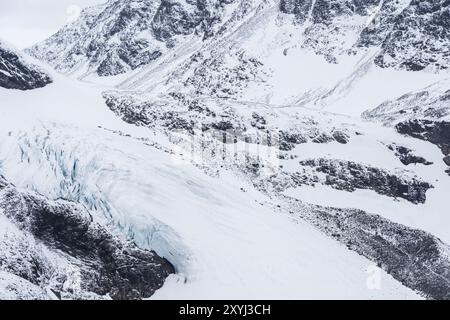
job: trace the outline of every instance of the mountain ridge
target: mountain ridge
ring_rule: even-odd
[[[449,24],[450,4],[449,0],[224,0],[110,0],[105,4],[85,9],[79,19],[25,52],[55,68],[53,86],[24,95],[3,89],[6,113],[0,136],[0,173],[25,190],[41,194],[44,203],[64,198],[87,209],[106,231],[111,229],[136,243],[137,250],[149,250],[168,261],[148,272],[159,279],[145,288],[127,287],[128,292],[116,292],[115,279],[95,292],[101,299],[110,294],[114,298],[171,297],[242,297],[341,297],[449,299],[450,239],[446,199],[450,185]],[[367,284],[366,266],[374,266],[383,281],[383,287],[372,291]],[[40,296],[38,287],[23,285],[19,272],[14,272],[11,288],[26,287],[31,295]]]

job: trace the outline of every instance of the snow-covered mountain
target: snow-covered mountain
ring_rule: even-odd
[[[71,72],[81,68],[85,72],[93,72],[101,76],[109,76],[124,73],[155,61],[177,44],[177,37],[184,37],[195,34],[199,37],[207,37],[214,32],[214,27],[220,19],[226,5],[233,1],[228,0],[176,1],[131,0],[123,1],[109,1],[105,4],[90,8],[84,10],[79,20],[65,27],[51,38],[29,50],[31,54],[49,62],[58,70],[65,72]]]
[[[84,280],[77,294],[64,287],[68,279],[38,282],[25,276],[0,259],[0,289],[11,296],[18,287],[29,293],[22,298],[43,298],[51,292],[65,298],[147,298],[166,281],[153,298],[408,298],[450,299],[450,220],[445,199],[450,188],[450,82],[450,2],[442,0],[213,0],[183,1],[111,0],[104,4],[84,9],[79,19],[25,52],[49,65],[53,85],[27,92],[1,89],[0,168],[4,189],[52,208],[69,207],[68,216],[92,217],[95,229],[107,233],[117,247],[131,246],[104,275],[107,284]],[[30,215],[27,208],[9,213],[7,197],[0,205],[4,222],[18,234],[46,248],[45,259],[66,242],[36,233],[15,216]],[[71,248],[64,247],[60,262],[83,273],[94,265],[103,266],[102,252],[94,245],[87,253],[93,260],[79,263]],[[144,279],[145,286],[135,286],[135,274],[124,273],[110,281],[109,272],[128,258],[138,265],[131,269]],[[153,262],[146,272],[135,259],[137,255]],[[373,287],[367,271],[373,270],[381,283]],[[5,235],[0,241],[7,249],[16,242]]]
[[[107,4],[85,9],[80,19],[64,28],[44,42],[28,50],[31,54],[48,62],[63,72],[72,72],[81,68],[86,72],[94,72],[102,76],[116,75],[159,61],[165,53],[172,52],[183,43],[202,41],[204,46],[213,43],[216,39],[254,24],[254,18],[274,6],[279,6],[278,15],[286,14],[295,16],[293,24],[302,27],[300,31],[305,38],[297,44],[294,38],[290,45],[298,44],[324,56],[329,61],[335,63],[344,55],[352,55],[357,51],[376,46],[381,49],[374,58],[376,64],[382,67],[395,67],[408,70],[437,69],[447,69],[449,62],[448,42],[450,38],[449,32],[448,5],[447,1],[373,0],[362,1],[356,0],[283,0],[279,3],[270,1],[214,0],[188,1],[148,1],[136,0],[118,1],[111,0]]]
[[[0,40],[0,88],[27,90],[44,87],[52,81],[50,77],[45,72],[41,71],[38,67],[27,61],[14,49]]]

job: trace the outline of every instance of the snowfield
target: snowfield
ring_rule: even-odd
[[[21,62],[39,69],[48,81],[24,92],[0,85],[0,251],[9,253],[0,258],[0,299],[148,299],[450,299],[450,221],[447,198],[450,187],[450,114],[449,67],[448,1],[333,1],[263,0],[201,0],[193,4],[183,1],[113,0],[84,10],[79,19],[63,27],[58,33],[20,54]],[[61,263],[61,274],[75,266],[96,269],[95,262],[104,267],[108,277],[119,269],[121,278],[101,283],[71,275],[65,280],[36,276],[24,276],[19,262],[41,253],[46,271]],[[50,229],[54,225],[67,233],[95,225],[94,242],[81,250],[56,232],[45,235],[20,221],[21,213]],[[25,79],[11,53],[0,61],[0,77]],[[29,245],[29,250],[14,250],[22,241]],[[91,257],[94,249],[94,264],[84,265],[86,256]],[[114,244],[111,251],[103,236]],[[135,266],[123,264],[130,257]],[[149,259],[153,269],[143,268]],[[18,202],[28,210],[15,209]],[[81,285],[74,294],[73,282]],[[108,264],[111,255],[116,265]],[[134,280],[144,278],[145,285]]]

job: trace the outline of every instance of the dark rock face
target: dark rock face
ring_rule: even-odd
[[[162,0],[157,12],[152,23],[152,29],[157,39],[161,41],[165,41],[177,35],[186,35],[194,33],[201,34],[206,38],[213,34],[213,28],[216,23],[220,22],[221,18],[221,13],[225,5],[232,3],[235,0],[190,0],[186,1],[170,0]]]
[[[382,53],[376,57],[375,61],[378,66],[385,67],[396,67],[412,71],[418,71],[430,67],[437,69],[448,69],[450,61],[450,3],[446,0],[413,0],[407,8],[398,15],[393,26],[392,30],[382,44]]]
[[[450,299],[450,247],[439,239],[428,233],[420,230],[410,228],[390,221],[380,216],[367,213],[360,210],[327,208],[318,206],[306,206],[296,201],[290,200],[289,208],[293,214],[299,215],[333,238],[345,245],[351,250],[369,259],[406,286],[423,294],[429,299],[446,300]]]
[[[402,122],[396,125],[396,130],[401,134],[409,135],[409,136],[426,141],[428,141],[438,146],[442,151],[445,155],[450,154],[450,122],[414,119],[406,122]]]
[[[450,165],[450,154],[448,157],[447,155],[444,159],[444,161],[449,167]]]
[[[351,52],[355,49],[376,46],[383,47],[380,53],[375,59],[375,63],[379,66],[385,68],[391,67],[413,71],[418,71],[427,68],[434,70],[448,69],[450,61],[450,3],[445,0],[414,0],[410,3],[394,0],[386,0],[381,2],[377,0],[304,0],[281,0],[280,5],[280,12],[294,14],[298,23],[304,23],[308,18],[313,25],[306,30],[307,40],[305,45],[314,49],[316,53],[323,54],[329,62],[336,62],[336,54],[340,55],[338,48],[333,48],[333,37],[340,37],[344,31],[338,31],[344,27],[338,20],[356,15],[373,19],[367,22],[367,26],[361,25],[362,29],[358,39],[353,48],[347,47],[343,51]],[[375,12],[373,18],[371,18],[371,12]]]
[[[252,82],[257,82],[261,83],[264,73],[260,68],[263,64],[256,58],[243,51],[234,53],[236,60],[236,64],[230,67],[225,60],[225,56],[213,54],[211,57],[204,57],[201,53],[191,56],[190,63],[192,63],[193,73],[184,82],[185,86],[193,88],[195,94],[210,97],[229,98],[238,96],[240,92]]]
[[[409,149],[405,147],[392,144],[388,146],[389,150],[394,151],[396,156],[398,157],[401,162],[405,165],[415,164],[432,165],[433,163],[426,160],[425,158],[414,155],[412,150]]]
[[[368,9],[379,4],[379,0],[334,0],[330,1],[324,0],[316,0],[315,6],[312,11],[315,23],[330,23],[332,18],[336,16],[349,15],[355,14],[364,16],[368,14]]]
[[[285,151],[290,151],[294,149],[295,145],[305,143],[308,141],[302,134],[296,133],[291,133],[282,131],[281,134],[280,150]]]
[[[415,178],[406,179],[377,168],[365,166],[354,162],[337,160],[323,159],[311,159],[311,160],[300,161],[300,165],[314,168],[318,172],[326,175],[324,183],[336,189],[352,192],[358,189],[369,189],[381,194],[396,198],[402,198],[416,204],[425,202],[426,198],[426,191],[432,187],[430,184],[419,180]]]
[[[105,228],[93,221],[91,216],[84,208],[67,201],[62,200],[53,202],[37,195],[19,192],[16,188],[1,177],[0,182],[0,207],[6,217],[16,225],[23,232],[28,233],[51,250],[62,253],[64,258],[71,262],[79,271],[82,292],[103,296],[108,295],[114,299],[140,299],[149,297],[162,286],[167,276],[174,272],[173,266],[166,260],[158,256],[155,252],[139,249],[135,244],[124,241],[115,236]],[[4,266],[0,258],[0,269],[7,267],[9,272],[23,278],[37,286],[42,286],[45,279],[55,272],[45,263],[45,259],[37,257],[34,268],[32,272],[24,273],[20,271],[21,263],[17,262],[10,266]],[[66,295],[74,293],[65,291],[63,282],[68,280],[63,279],[60,283],[56,282],[52,288],[53,292]]]
[[[305,22],[311,9],[312,4],[313,0],[281,0],[280,3],[280,10],[282,13],[293,14],[297,17],[296,18],[300,23]]]
[[[8,89],[30,90],[43,87],[52,82],[51,78],[34,66],[24,62],[20,55],[5,47],[4,47],[0,41],[0,87]]]
[[[312,22],[317,23],[329,24],[337,16],[357,14],[362,15],[367,15],[367,9],[379,3],[379,0],[368,0],[364,1],[360,0],[315,0],[317,1],[309,0],[282,0],[280,3],[280,11],[284,13],[295,14],[299,22],[304,22],[310,13],[311,13]]]
[[[164,44],[154,41],[151,32],[151,24],[157,9],[158,4],[151,0],[131,0],[110,1],[105,4],[84,9],[78,20],[64,27],[54,35],[42,43],[38,44],[27,50],[29,54],[54,66],[58,71],[67,72],[72,70],[87,62],[89,68],[88,72],[94,72],[100,76],[113,76],[127,72],[149,63],[160,57],[164,49]]]
[[[373,121],[379,121],[388,126],[394,126],[397,132],[408,136],[432,143],[439,147],[445,156],[450,155],[450,123],[446,120],[450,113],[449,103],[450,99],[449,80],[442,80],[432,85],[417,91],[405,94],[398,98],[393,100],[387,101],[375,108],[367,111],[362,114],[363,118]],[[444,162],[448,164],[444,157]]]
[[[232,101],[228,103],[221,101],[216,106],[212,100],[194,99],[189,98],[179,93],[169,93],[170,99],[158,100],[148,100],[135,94],[128,95],[115,92],[107,92],[103,94],[107,106],[127,123],[166,130],[180,130],[193,135],[196,129],[203,132],[217,133],[218,137],[222,137],[222,133],[226,133],[228,137],[226,139],[227,143],[232,141],[237,142],[238,140],[258,144],[276,146],[282,151],[291,151],[296,145],[309,142],[318,143],[324,143],[337,142],[344,145],[350,141],[350,133],[344,128],[339,128],[332,126],[322,128],[308,117],[299,120],[300,125],[291,127],[281,130],[274,127],[270,120],[263,115],[255,112],[248,116],[239,115],[235,109],[242,106]],[[257,129],[257,133],[249,131],[251,127]],[[212,106],[216,107],[214,111],[209,108]]]
[[[162,56],[168,50],[174,46],[176,36],[195,34],[206,39],[213,34],[215,25],[220,21],[222,12],[225,6],[234,0],[204,0],[194,1],[162,0],[158,1],[148,0],[117,0],[83,10],[79,20],[66,26],[57,33],[45,41],[30,48],[28,52],[33,56],[49,63],[62,72],[70,71],[87,61],[89,66],[89,72],[94,72],[101,76],[113,76],[127,72],[149,64]]]
[[[450,166],[448,159],[450,155],[450,122],[441,121],[423,120],[415,119],[399,123],[396,125],[396,129],[399,133],[411,136],[412,137],[426,141],[428,141],[438,146],[446,157],[444,159],[445,163]]]
[[[165,107],[164,103],[159,102],[137,101],[132,97],[129,98],[112,95],[105,93],[104,95],[106,105],[115,113],[122,118],[125,122],[139,126],[154,127],[160,124],[162,128],[166,128],[172,130],[183,130],[189,133],[193,133],[195,125],[194,121],[190,118],[188,114],[179,110],[171,110]],[[198,113],[195,110],[194,113]]]
[[[442,81],[418,91],[405,94],[394,100],[387,101],[375,108],[367,111],[362,114],[363,117],[369,120],[379,120],[386,124],[394,124],[408,120],[420,119],[439,120],[449,116],[450,112],[449,104],[450,100],[450,89],[449,91],[450,82],[446,81]]]
[[[255,188],[263,192],[277,195],[285,191],[290,188],[295,188],[301,186],[310,186],[314,187],[318,184],[326,185],[338,190],[353,192],[358,189],[363,190],[372,190],[379,194],[398,199],[401,198],[415,204],[425,203],[426,199],[426,192],[434,186],[415,177],[411,177],[403,171],[390,172],[380,168],[372,167],[349,161],[333,159],[318,158],[304,160],[299,162],[301,167],[295,172],[291,172],[281,171],[278,173],[264,177],[260,172],[259,167],[248,166],[243,169],[252,173],[252,180]],[[283,159],[290,156],[282,155]],[[292,160],[297,157],[291,157]]]

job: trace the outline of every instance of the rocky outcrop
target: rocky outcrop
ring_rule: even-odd
[[[406,178],[387,172],[382,169],[371,167],[349,161],[342,161],[326,159],[312,159],[310,160],[300,161],[300,165],[314,168],[316,172],[325,174],[324,184],[339,190],[343,190],[352,192],[358,189],[367,189],[372,190],[380,194],[396,198],[402,198],[414,203],[424,203],[426,199],[426,192],[433,186],[416,178]]]
[[[264,72],[260,68],[264,65],[256,58],[251,56],[242,50],[241,52],[235,52],[225,55],[215,53],[212,53],[211,57],[207,57],[197,54],[191,58],[193,67],[192,74],[184,81],[184,85],[193,89],[193,94],[202,96],[223,98],[238,97],[240,92],[253,82],[263,83]],[[232,67],[226,62],[233,61]]]
[[[381,46],[385,40],[390,34],[399,16],[402,12],[409,4],[410,0],[382,0],[373,5],[373,12],[375,14],[370,22],[365,26],[360,35],[356,45],[358,47]]]
[[[213,28],[216,22],[220,22],[222,11],[225,5],[232,3],[235,0],[208,0],[194,1],[162,0],[157,12],[152,22],[152,29],[157,39],[161,41],[164,41],[178,35],[188,35],[195,32],[206,37],[211,36],[214,32]]]
[[[362,114],[364,119],[380,121],[385,124],[390,125],[411,120],[418,119],[437,120],[444,119],[450,115],[450,81],[444,80],[416,92],[407,93],[396,99],[386,101],[375,108],[367,111]]]
[[[350,135],[343,130],[337,129],[332,129],[330,132],[317,130],[312,130],[308,132],[300,132],[294,129],[289,130],[280,130],[280,150],[285,151],[290,151],[294,149],[297,144],[303,144],[308,142],[319,143],[324,143],[337,142],[341,144],[347,144],[350,139]]]
[[[238,102],[197,98],[188,98],[184,95],[179,93],[170,93],[170,99],[150,99],[135,93],[126,94],[110,91],[103,94],[107,106],[127,123],[166,130],[180,130],[192,134],[197,130],[202,132],[215,131],[230,134],[228,141],[245,141],[251,143],[267,144],[267,140],[260,137],[268,134],[276,136],[276,144],[281,151],[291,151],[299,144],[310,142],[317,143],[326,143],[337,142],[341,144],[346,144],[350,141],[352,133],[345,127],[339,128],[329,124],[330,120],[325,116],[323,120],[324,124],[319,124],[318,120],[307,116],[298,116],[292,124],[287,124],[282,130],[275,126],[278,116],[261,110],[260,105],[248,103],[246,107],[250,110],[254,108],[256,110],[244,116],[238,111],[243,105]]]
[[[396,125],[396,129],[399,133],[403,134],[419,139],[430,142],[436,145],[440,148],[442,152],[445,156],[444,161],[449,167],[448,158],[450,155],[450,122],[444,121],[421,120],[415,119],[417,120],[411,120],[404,122],[399,123]]]
[[[140,299],[149,297],[162,286],[167,276],[175,271],[173,266],[154,252],[140,249],[134,244],[121,239],[106,228],[93,221],[93,218],[84,207],[64,200],[51,201],[39,195],[20,191],[0,176],[0,218],[3,224],[12,226],[0,231],[0,245],[2,249],[0,256],[0,271],[10,274],[13,279],[23,279],[14,283],[16,288],[19,284],[31,290],[41,290],[58,298],[79,299],[101,298],[124,299]],[[33,286],[26,286],[27,282]]]
[[[280,12],[295,15],[297,23],[303,23],[307,21],[311,24],[305,31],[306,39],[304,46],[312,48],[316,53],[324,55],[329,62],[336,62],[340,54],[350,53],[356,50],[376,46],[381,46],[381,52],[373,59],[377,65],[384,68],[392,67],[412,71],[427,69],[438,71],[449,67],[450,19],[450,4],[445,0],[416,0],[410,1],[387,0],[383,1],[375,0],[366,1],[352,0],[335,0],[331,1],[321,0],[281,0],[280,5]],[[357,39],[356,43],[346,43],[345,35],[354,35]]]
[[[43,87],[52,82],[51,78],[37,67],[25,61],[25,59],[17,52],[0,41],[0,87],[8,89],[29,90]]]
[[[66,26],[44,42],[34,46],[28,50],[30,54],[49,63],[62,72],[68,72],[80,69],[87,63],[88,67],[83,73],[95,73],[101,76],[110,76],[120,74],[153,63],[180,44],[193,38],[205,41],[233,29],[233,24],[238,20],[244,21],[251,16],[252,10],[265,5],[264,1],[216,0],[187,1],[171,0],[132,0],[116,1],[83,10],[79,20]],[[311,49],[332,63],[338,62],[341,55],[352,54],[356,51],[375,46],[381,46],[382,50],[375,58],[375,63],[383,68],[391,67],[409,70],[421,70],[427,68],[435,71],[449,68],[449,5],[445,0],[410,1],[402,0],[371,0],[367,1],[353,0],[282,0],[278,8],[281,13],[294,15],[296,24],[305,24],[303,47]],[[219,57],[213,57],[207,64],[221,63]],[[244,48],[233,48],[237,53]]]

